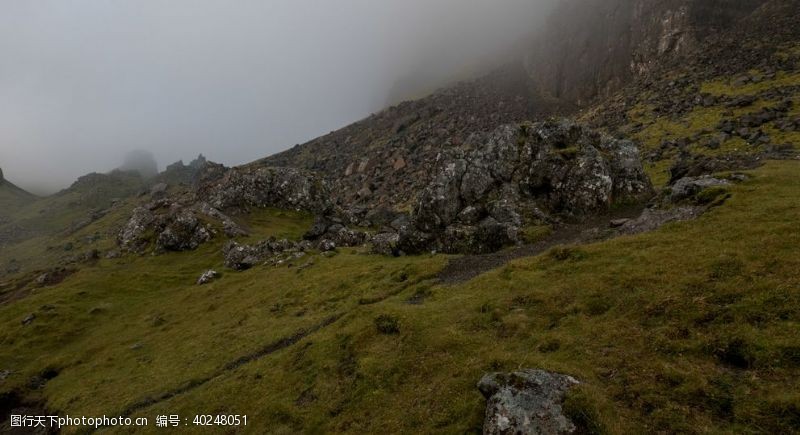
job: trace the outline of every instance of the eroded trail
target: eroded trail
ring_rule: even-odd
[[[334,323],[342,317],[342,313],[325,318],[323,321],[308,328],[300,330],[290,336],[285,337],[268,344],[259,350],[250,354],[245,355],[230,362],[216,372],[201,378],[189,380],[180,387],[164,392],[156,397],[147,397],[133,403],[118,415],[127,417],[138,411],[189,392],[246,364],[252,362],[289,347],[297,343],[303,339]]]

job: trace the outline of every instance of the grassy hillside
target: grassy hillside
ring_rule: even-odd
[[[159,414],[246,414],[252,433],[348,432],[353,433],[476,432],[482,424],[484,402],[474,385],[486,371],[532,367],[568,373],[585,382],[567,401],[568,412],[590,432],[787,433],[800,427],[800,268],[798,220],[800,213],[800,162],[783,160],[751,172],[752,179],[730,188],[731,199],[696,221],[669,225],[652,233],[585,246],[558,248],[542,256],[520,260],[459,286],[438,286],[435,276],[448,259],[443,256],[385,258],[347,249],[330,258],[318,255],[297,259],[291,266],[261,267],[242,273],[222,270],[219,241],[197,252],[103,260],[82,269],[55,287],[27,288],[23,298],[0,305],[0,369],[13,372],[0,383],[0,392],[16,391],[62,415],[128,414],[153,418]],[[297,227],[283,228],[283,217],[266,214],[248,223],[255,234],[299,234]],[[194,285],[198,275],[209,267],[225,272],[219,280],[206,286]],[[36,316],[27,326],[21,323],[30,313]]]
[[[0,216],[8,216],[13,213],[13,212],[35,200],[35,196],[0,178]]]

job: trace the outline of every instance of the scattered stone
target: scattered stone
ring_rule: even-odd
[[[624,218],[623,219],[619,219],[611,220],[610,223],[610,227],[615,228],[621,227],[630,221],[630,219]]]
[[[562,407],[567,392],[579,383],[576,379],[570,376],[530,369],[509,373],[495,373],[484,376],[478,384],[478,388],[487,401],[485,419],[483,429],[483,434],[569,434],[575,432],[576,427],[564,414]]]
[[[21,321],[22,326],[26,326],[30,324],[36,319],[36,315],[32,313],[28,315]]]
[[[719,179],[708,176],[704,176],[700,177],[686,177],[679,180],[672,185],[670,189],[671,192],[669,200],[676,203],[693,197],[705,190],[714,187],[727,186],[731,183],[726,180]]]
[[[670,222],[683,221],[695,219],[701,215],[705,211],[705,207],[693,206],[682,206],[666,209],[645,209],[639,217],[631,220],[619,228],[619,233],[625,235],[631,235],[638,234],[655,230]]]
[[[43,273],[37,277],[35,281],[37,285],[42,286],[51,286],[56,285],[60,283],[69,276],[76,271],[73,269],[69,269],[62,267],[58,267]]]
[[[323,252],[335,251],[336,249],[336,243],[331,240],[325,239],[324,239],[320,241],[318,245],[318,249]]]
[[[197,281],[197,285],[204,285],[209,283],[216,279],[219,275],[216,271],[212,270],[208,270],[201,275]]]

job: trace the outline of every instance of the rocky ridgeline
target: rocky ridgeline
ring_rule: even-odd
[[[376,252],[393,255],[414,254],[429,251],[458,252],[490,252],[522,241],[522,229],[527,225],[557,222],[564,218],[573,218],[605,210],[614,203],[640,201],[652,195],[652,187],[643,171],[636,146],[628,141],[615,140],[567,120],[499,127],[495,132],[472,135],[461,148],[442,152],[432,166],[432,181],[417,193],[416,205],[410,214],[397,213],[376,235],[356,228],[372,223],[363,218],[370,213],[357,205],[352,208],[334,204],[328,183],[312,173],[292,168],[243,167],[230,169],[211,164],[192,191],[163,198],[163,189],[155,189],[151,195],[160,197],[136,209],[119,235],[119,244],[125,250],[142,253],[152,244],[157,252],[192,250],[221,232],[230,238],[246,233],[227,214],[247,212],[250,208],[271,207],[308,211],[318,216],[303,245],[293,242],[266,241],[253,246],[231,245],[225,250],[229,265],[235,269],[247,268],[275,254],[292,249],[303,251],[313,248],[325,251],[340,246],[356,246],[371,242]]]

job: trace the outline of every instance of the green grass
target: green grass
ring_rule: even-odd
[[[113,414],[140,400],[219,374],[199,387],[139,411],[135,415],[219,413],[248,414],[249,429],[256,433],[465,433],[479,430],[485,403],[474,385],[486,371],[540,368],[572,374],[585,384],[568,399],[567,412],[587,427],[609,433],[785,433],[796,430],[800,411],[800,262],[797,217],[800,212],[800,162],[770,162],[745,183],[731,187],[728,202],[695,221],[668,225],[656,232],[567,249],[517,261],[462,285],[440,287],[432,279],[447,259],[443,256],[385,258],[347,250],[332,258],[315,257],[309,269],[260,267],[243,273],[226,271],[221,279],[201,288],[193,282],[207,267],[222,270],[219,241],[196,252],[107,260],[83,269],[58,286],[37,290],[25,299],[0,307],[0,368],[17,372],[0,385],[0,391],[24,387],[31,376],[51,367],[60,371],[38,394],[55,411],[77,415]],[[222,370],[228,363],[335,315],[343,317],[289,347],[229,371]],[[19,320],[32,311],[38,315],[33,324],[23,327]],[[407,304],[411,296],[426,294],[423,304]],[[393,327],[379,329],[389,318]]]
[[[658,189],[665,187],[668,183],[670,179],[670,169],[674,163],[673,160],[665,159],[657,162],[649,163],[644,164],[645,173],[647,174],[655,188]]]
[[[254,240],[262,240],[269,237],[274,237],[281,239],[297,240],[301,238],[306,231],[310,228],[313,221],[313,216],[309,213],[300,211],[282,210],[271,208],[265,209],[255,209],[250,213],[238,219],[242,225],[250,231],[250,238]]]

